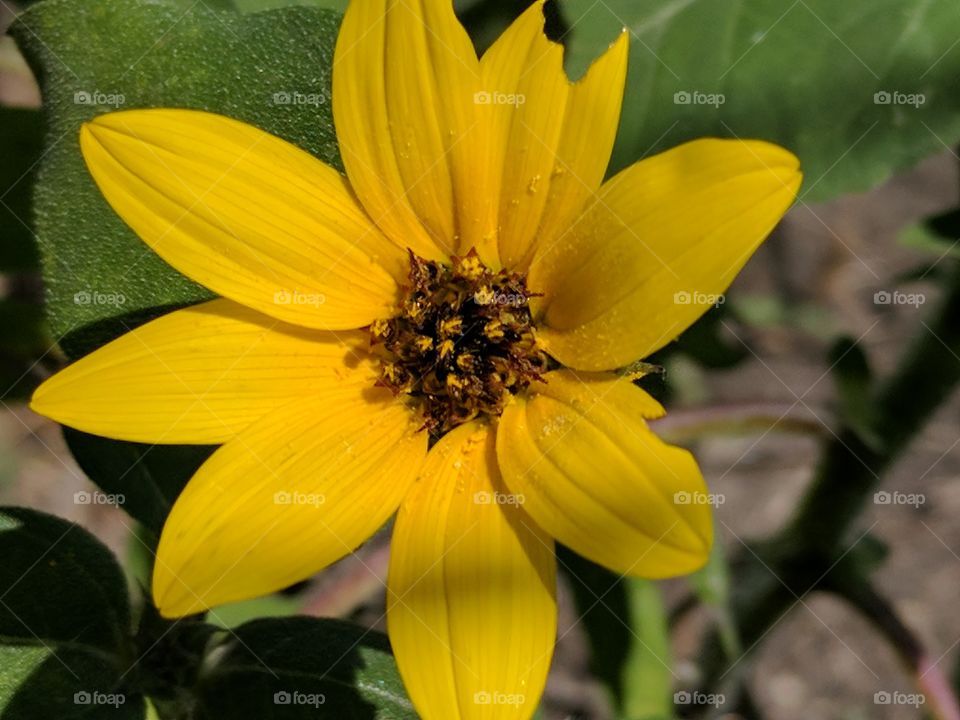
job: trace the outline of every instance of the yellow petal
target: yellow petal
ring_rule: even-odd
[[[483,83],[494,115],[492,156],[502,177],[499,214],[499,253],[504,266],[524,271],[536,246],[549,246],[575,221],[588,197],[600,187],[608,163],[618,125],[627,65],[628,37],[625,32],[577,83],[570,83],[563,67],[563,47],[548,40],[544,33],[543,0],[528,7],[482,58]]]
[[[333,87],[335,121],[345,167],[360,200],[385,233],[427,258],[440,259],[456,251],[459,236],[476,240],[489,233],[492,220],[479,210],[489,204],[489,195],[478,181],[479,158],[484,159],[485,128],[475,117],[474,92],[479,89],[479,64],[469,37],[456,18],[450,0],[352,0],[345,14],[335,52]]]
[[[643,419],[663,415],[658,403],[626,379],[605,375],[581,376],[566,370],[551,372],[529,397],[519,396],[504,412],[497,435],[497,453],[504,480],[512,492],[525,498],[523,510],[556,539],[582,555],[618,573],[658,579],[692,571],[706,562],[712,541],[712,522],[706,486],[690,452],[664,444],[649,430]]]
[[[406,268],[402,249],[382,236],[360,208],[342,175],[295,146],[247,124],[218,115],[196,111],[159,109],[123,111],[101,115],[81,128],[80,145],[89,170],[111,206],[148,245],[177,270],[219,294],[284,321],[321,329],[357,328],[389,313],[397,292],[395,277],[402,277]]]
[[[531,717],[539,703],[551,657],[556,632],[555,565],[552,542],[516,505],[503,486],[497,468],[492,430],[469,423],[444,436],[431,450],[416,486],[403,502],[394,529],[388,583],[388,629],[402,678],[416,709],[424,720],[524,719]]]
[[[389,519],[412,484],[425,458],[427,438],[410,412],[383,389],[347,387],[307,397],[272,412],[216,451],[194,476],[175,503],[161,534],[153,577],[153,596],[163,616],[172,617],[194,613],[212,606],[266,594],[306,578],[355,549]]]
[[[336,335],[286,324],[227,300],[217,300],[170,313],[129,332],[49,378],[34,393],[30,408],[63,424],[101,436],[147,443],[210,444],[225,442],[268,412],[307,394],[350,383],[372,386],[376,379],[365,350],[365,333],[344,330]]]
[[[539,253],[531,268],[528,286],[546,294],[534,307],[542,326],[541,337],[552,355],[566,365],[585,370],[602,370],[624,366],[665,346],[710,308],[790,206],[802,181],[797,158],[782,148],[763,142],[707,139],[691,142],[631,166],[601,187],[598,198],[567,236]]]

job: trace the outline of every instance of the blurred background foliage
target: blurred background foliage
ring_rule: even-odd
[[[895,717],[960,718],[950,679],[875,580],[890,550],[861,516],[883,478],[930,419],[949,401],[960,375],[960,210],[947,207],[905,228],[900,241],[913,266],[870,281],[879,291],[922,280],[930,298],[876,372],[859,342],[867,327],[841,328],[839,308],[812,304],[783,261],[772,263],[772,292],[734,293],[652,361],[668,370],[643,379],[650,392],[679,402],[660,430],[676,442],[691,444],[718,434],[762,439],[773,431],[811,438],[811,480],[782,523],[764,538],[745,541],[724,532],[706,569],[674,586],[619,578],[564,550],[560,557],[571,617],[587,659],[581,666],[558,650],[556,674],[575,674],[599,694],[587,703],[549,692],[543,716],[641,720],[715,716],[766,717],[748,671],[770,631],[813,591],[842,599],[896,652],[925,707],[894,708]],[[220,112],[262,127],[340,166],[329,102],[331,56],[343,0],[43,0],[0,9],[3,28],[24,10],[0,44],[0,402],[37,439],[50,435],[23,420],[21,401],[54,369],[152,317],[209,296],[148,252],[106,205],[83,166],[76,141],[79,124],[106,109],[83,100],[98,93],[121,98],[114,107],[186,106]],[[381,632],[383,618],[357,610],[383,587],[366,569],[384,569],[388,542],[380,535],[359,551],[362,568],[343,562],[314,581],[274,596],[173,623],[158,618],[145,592],[155,541],[172,500],[212,448],[157,447],[111,441],[67,430],[64,441],[77,467],[105,493],[123,496],[121,563],[93,534],[48,514],[10,507],[0,513],[0,718],[307,717],[314,709],[278,706],[263,699],[290,688],[327,695],[330,718],[413,718]],[[547,33],[566,46],[567,72],[576,79],[624,27],[632,37],[625,106],[610,172],[685,140],[702,136],[762,138],[786,146],[801,157],[806,175],[797,208],[828,229],[830,243],[860,258],[811,206],[875,188],[932,155],[950,153],[960,140],[960,19],[955,0],[729,0],[561,0],[545,7]],[[762,357],[732,327],[758,333],[786,328],[820,348],[832,384],[829,422],[792,412],[798,404],[736,403],[711,401],[707,373],[731,372]],[[481,51],[526,7],[526,0],[456,0],[456,9]],[[128,698],[116,708],[76,705],[74,693],[95,690]],[[693,652],[677,659],[677,638],[693,615],[701,618]],[[274,94],[293,91],[325,98],[309,110],[273,102]],[[111,292],[124,301],[107,304],[84,302],[84,293]],[[20,473],[3,457],[0,484]],[[767,251],[777,259],[786,244],[775,235]],[[866,701],[866,718],[889,710]],[[349,616],[356,625],[317,617]]]

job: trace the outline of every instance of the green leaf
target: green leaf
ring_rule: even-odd
[[[827,308],[804,302],[777,294],[749,294],[739,293],[728,298],[733,316],[740,321],[757,328],[789,327],[797,329],[826,341],[836,336],[833,317]]]
[[[34,720],[52,718],[59,720],[141,720],[146,715],[142,695],[128,688],[121,677],[125,669],[119,666],[115,659],[93,652],[88,648],[63,646],[57,647],[0,645],[0,716],[5,720]]]
[[[496,7],[502,7],[503,2],[493,2],[490,0],[454,0],[454,8],[458,16],[484,5],[491,8]],[[514,14],[517,15],[525,8],[519,7]]]
[[[339,14],[314,8],[290,8],[244,16],[207,10],[205,3],[191,3],[187,10],[174,5],[136,0],[109,0],[92,4],[85,0],[48,0],[25,11],[11,30],[41,82],[49,126],[47,152],[42,163],[35,196],[36,229],[40,244],[52,331],[72,358],[78,356],[165,310],[206,299],[210,294],[173,270],[143,244],[110,209],[88,174],[78,149],[79,124],[104,111],[142,107],[188,107],[213,111],[246,121],[299,145],[325,161],[340,166],[330,107],[330,70]],[[318,99],[315,104],[281,104],[274,101],[274,93],[295,93]]]
[[[342,13],[346,10],[349,0],[234,0],[234,4],[238,11],[245,13],[256,12],[292,6],[303,6],[329,9]]]
[[[730,339],[724,323],[728,316],[727,306],[723,305],[707,312],[682,334],[677,341],[655,355],[657,359],[676,353],[687,354],[701,364],[711,368],[729,368],[736,365],[748,356],[749,352],[742,343]],[[654,358],[653,362],[659,362]]]
[[[939,237],[955,244],[960,236],[960,207],[940,214],[928,219],[925,224]]]
[[[88,174],[79,151],[78,132],[81,123],[104,111],[142,107],[191,107],[216,112],[244,120],[299,145],[326,162],[341,167],[329,101],[331,62],[340,15],[320,9],[290,8],[246,16],[210,11],[204,2],[190,2],[185,6],[136,0],[48,0],[23,13],[11,30],[41,81],[48,124],[48,142],[35,193],[36,231],[39,237],[51,330],[69,357],[76,358],[157,315],[210,297],[210,293],[177,273],[143,244],[111,210]],[[166,515],[169,503],[209,449],[155,449],[68,433],[68,441],[88,475],[107,492],[126,495],[125,509],[156,532]],[[275,101],[275,93],[297,93],[317,99],[316,104],[283,104]],[[88,105],[87,100],[102,101],[108,105]]]
[[[673,682],[668,624],[659,586],[651,581],[630,578],[626,581],[631,639],[629,653],[623,668],[623,687],[622,714],[626,720],[647,720],[653,718],[669,718],[672,714],[673,703],[671,693]]]
[[[146,701],[146,720],[161,720],[160,716],[154,703],[148,698]]]
[[[46,355],[51,343],[41,307],[35,303],[9,297],[0,299],[0,335],[4,340],[0,353],[0,400],[25,399],[40,382],[40,371],[41,359]]]
[[[837,340],[830,350],[828,360],[832,369],[832,375],[838,392],[841,418],[870,448],[879,449],[880,441],[873,425],[875,416],[872,401],[872,375],[867,358],[862,349],[852,337],[844,337]]]
[[[203,0],[203,1],[207,8],[214,10],[236,10],[237,3],[233,0]],[[178,3],[189,9],[195,4],[194,0],[177,0]]]
[[[558,563],[569,581],[576,607],[578,622],[586,632],[589,644],[591,673],[605,686],[621,720],[664,720],[672,716],[671,690],[673,682],[670,657],[667,621],[658,586],[651,582],[619,576],[563,547],[558,547]]]
[[[890,547],[885,541],[876,535],[868,532],[857,542],[856,546],[852,547],[842,563],[837,565],[837,572],[848,573],[852,576],[864,578],[869,578],[883,566],[890,554]],[[876,497],[877,493],[873,499],[876,503]]]
[[[902,232],[899,239],[903,245],[932,254],[938,262],[946,256],[960,257],[960,208],[924,220],[922,223],[907,228]]]
[[[690,582],[699,599],[712,610],[716,617],[721,644],[727,657],[732,659],[741,656],[741,645],[731,606],[730,589],[730,573],[724,548],[719,539],[715,539],[709,560],[706,566],[690,576]]]
[[[482,55],[532,3],[527,0],[454,0],[454,6],[459,18],[468,32],[478,52]],[[545,18],[545,34],[553,40],[558,40],[564,37],[569,29],[556,3],[551,0],[543,6]]]
[[[209,668],[198,683],[197,720],[246,719],[259,720],[328,717],[346,720],[413,720],[417,717],[403,689],[385,636],[344,622],[303,617],[252,621],[234,630],[212,655]]]
[[[908,226],[899,235],[899,242],[906,247],[931,255],[936,259],[941,259],[947,257],[960,258],[960,239],[948,240],[935,232],[925,223]]]
[[[121,648],[130,626],[130,610],[123,573],[110,551],[78,526],[45,514],[22,508],[2,508],[0,514],[0,581],[3,602],[0,606],[0,637],[27,643],[42,642],[66,642],[113,650]]]
[[[143,718],[143,699],[124,682],[132,662],[127,646],[130,624],[130,611],[124,575],[109,550],[78,526],[45,514],[21,508],[1,508],[0,519],[0,598],[0,711],[4,720],[41,718]]]
[[[270,595],[237,602],[217,607],[208,611],[207,616],[208,621],[222,628],[233,628],[253,620],[271,617],[285,617],[294,615],[300,611],[303,605],[303,598],[295,594],[274,593]]]
[[[956,47],[956,3],[952,0],[819,0],[785,3],[774,0],[744,0],[735,3],[710,0],[563,0],[562,8],[571,26],[568,67],[575,77],[627,26],[633,35],[627,92],[614,160],[617,169],[649,154],[701,136],[756,138],[777,142],[799,155],[805,173],[804,200],[817,201],[877,186],[898,170],[960,141],[960,51]]]
[[[218,630],[196,616],[173,619],[162,618],[153,603],[147,601],[142,605],[137,630],[133,642],[136,649],[136,673],[139,687],[156,705],[161,715],[166,718],[193,718],[190,708],[194,700],[193,694],[207,651],[213,644],[213,640]]]
[[[174,501],[188,481],[215,448],[208,446],[170,446],[130,443],[99,437],[64,427],[64,437],[71,452],[83,471],[106,493],[115,496],[118,506],[158,536]]]
[[[579,622],[586,632],[590,653],[590,673],[605,686],[615,704],[619,705],[624,694],[623,681],[623,668],[630,653],[630,640],[629,627],[624,619],[628,617],[628,602],[626,582],[623,578],[560,545],[557,549],[557,557],[560,568],[569,581]]]
[[[31,109],[0,107],[0,156],[5,160],[0,165],[0,271],[6,272],[33,269],[38,265],[38,254],[31,227],[30,192],[36,175],[37,165],[42,153],[43,130],[39,112]]]

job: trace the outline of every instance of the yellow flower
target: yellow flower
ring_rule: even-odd
[[[543,34],[542,1],[531,6],[479,60],[448,0],[354,0],[346,13],[335,53],[332,105],[347,178],[289,143],[230,118],[188,110],[133,110],[102,115],[82,127],[79,141],[90,172],[113,208],[152,249],[182,273],[223,297],[152,321],[85,357],[41,385],[31,403],[38,412],[90,433],[146,443],[223,443],[185,488],[169,516],[159,544],[152,587],[162,614],[178,616],[284,588],[350,553],[397,512],[388,580],[388,626],[401,674],[419,714],[428,719],[531,717],[544,686],[556,632],[554,538],[617,573],[657,578],[693,571],[706,559],[713,536],[705,484],[690,453],[660,442],[644,421],[664,414],[661,406],[625,376],[613,373],[666,345],[695,320],[725,288],[793,201],[801,179],[795,156],[767,143],[705,139],[644,160],[603,183],[620,112],[629,43],[624,33],[576,84],[562,70],[562,49]]]

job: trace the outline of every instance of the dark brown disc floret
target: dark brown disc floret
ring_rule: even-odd
[[[502,270],[495,272],[486,267],[473,250],[465,256],[453,258],[450,265],[423,259],[411,252],[409,278],[398,314],[393,318],[375,321],[370,327],[372,343],[381,356],[380,385],[390,388],[395,394],[405,393],[421,404],[426,429],[436,436],[482,415],[499,416],[510,396],[524,389],[548,369],[549,357],[538,345],[529,305],[530,294],[522,275]]]

